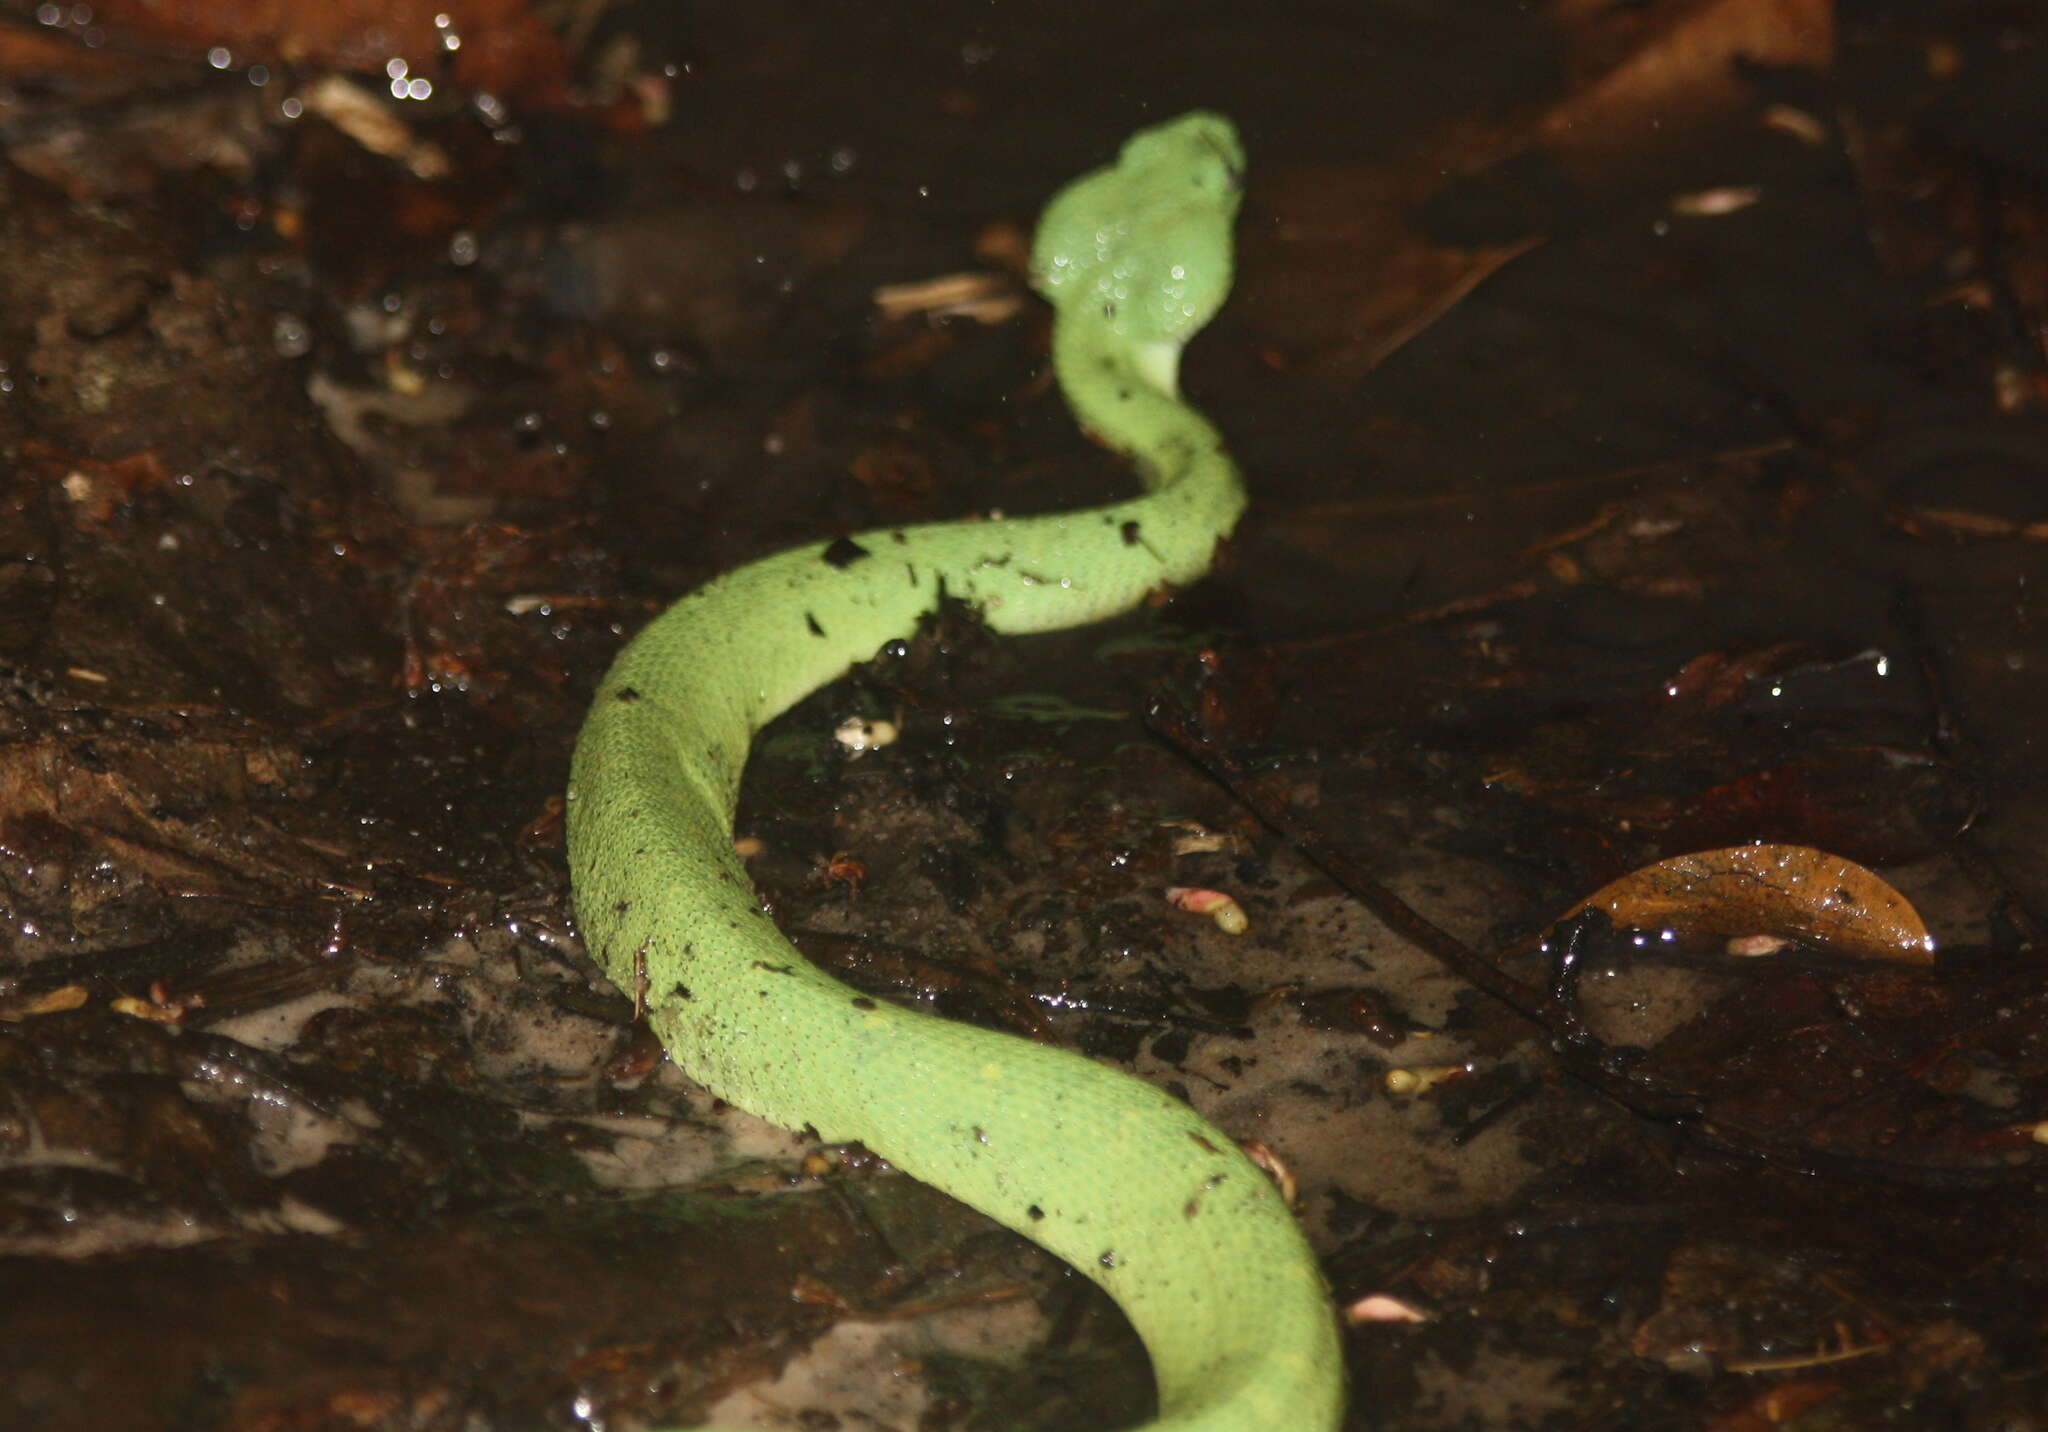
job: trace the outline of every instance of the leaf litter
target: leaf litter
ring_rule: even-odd
[[[2038,185],[1997,115],[2025,103],[2034,32],[1960,4],[1913,17],[1837,16],[1824,4],[1689,2],[1555,12],[1548,32],[1367,9],[1339,35],[1306,9],[1232,20],[1188,54],[1144,13],[1093,15],[1078,59],[1051,22],[965,33],[957,17],[723,15],[474,7],[71,7],[6,33],[0,610],[0,879],[12,942],[0,966],[4,1419],[55,1428],[535,1425],[694,1416],[715,1398],[781,1426],[873,1403],[839,1373],[921,1390],[887,1414],[936,1426],[1093,1426],[1143,1415],[1144,1367],[1114,1318],[1056,1267],[863,1158],[751,1129],[665,1072],[623,993],[593,983],[567,918],[556,799],[581,700],[620,636],[693,580],[799,537],[964,511],[1076,505],[1120,479],[1072,436],[1035,363],[1043,317],[870,318],[875,291],[961,267],[1134,117],[1124,71],[1053,113],[1021,79],[1136,52],[1246,120],[1261,153],[1240,298],[1190,370],[1258,482],[1261,506],[1214,583],[1110,631],[994,644],[957,621],[818,698],[764,744],[746,817],[758,883],[807,948],[873,990],[1131,1062],[1280,1157],[1332,1274],[1375,1425],[2001,1425],[2037,1376],[2041,1008],[2031,964],[2048,827],[2028,797],[2038,666],[2026,593],[2040,526]],[[1180,684],[1193,714],[1154,717],[1223,789],[1124,717]],[[901,739],[855,764],[829,733],[885,711]],[[1173,909],[1166,891],[1227,896],[1245,934]],[[989,1327],[867,1338],[982,1309]],[[1064,722],[1002,703],[1016,691],[1055,693]]]

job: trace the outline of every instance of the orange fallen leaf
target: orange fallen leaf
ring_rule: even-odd
[[[1934,940],[1906,897],[1864,866],[1808,846],[1761,844],[1723,848],[1674,857],[1638,870],[1606,886],[1573,908],[1572,914],[1590,907],[1603,910],[1621,927],[1745,939],[1779,935],[1852,957],[1918,966],[1932,964]]]

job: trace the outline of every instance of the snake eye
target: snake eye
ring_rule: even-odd
[[[1244,186],[1246,175],[1245,166],[1234,145],[1226,142],[1214,133],[1204,133],[1203,140],[1221,166],[1229,192],[1240,192]],[[1208,176],[1204,172],[1197,174],[1195,182],[1199,185],[1204,184]]]
[[[1210,146],[1224,174],[1229,189],[1234,192],[1242,189],[1245,181],[1245,170],[1242,164],[1232,152],[1224,146],[1211,140]]]
[[[1218,150],[1211,165],[1205,165],[1191,177],[1196,190],[1226,198],[1237,196],[1243,192],[1245,176],[1243,168],[1226,153]]]

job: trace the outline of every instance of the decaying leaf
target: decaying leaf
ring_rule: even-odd
[[[72,8],[118,41],[201,56],[217,51],[227,65],[258,61],[423,79],[450,77],[458,84],[539,105],[559,103],[567,88],[567,63],[559,40],[525,0],[332,0],[317,6],[274,0],[101,0],[96,6]]]
[[[1466,136],[1432,141],[1384,166],[1296,165],[1281,169],[1266,183],[1262,204],[1276,216],[1273,257],[1245,265],[1246,310],[1256,314],[1270,354],[1278,360],[1337,373],[1362,375],[1430,325],[1506,264],[1542,241],[1536,234],[1497,244],[1458,248],[1437,244],[1408,226],[1408,217],[1441,186],[1444,174],[1465,168]],[[1264,235],[1249,239],[1254,254]]]
[[[1447,177],[1476,175],[1535,151],[1586,186],[1659,171],[1663,158],[1705,127],[1726,122],[1758,102],[1743,66],[1824,70],[1833,62],[1833,0],[1656,0],[1617,6],[1598,0],[1556,0],[1547,13],[1567,53],[1567,85],[1550,103],[1499,122],[1464,121],[1426,136],[1381,164],[1279,168],[1263,181],[1262,207],[1274,214],[1277,257],[1247,264],[1245,310],[1258,315],[1270,354],[1340,376],[1362,376],[1504,266],[1543,240],[1534,232],[1467,247],[1438,243],[1411,226],[1410,216],[1444,188]]]
[[[1908,900],[1867,868],[1840,857],[1806,846],[1765,844],[1730,847],[1677,856],[1643,868],[1605,886],[1573,909],[1601,908],[1621,927],[1729,937],[1781,936],[1820,946],[1835,954],[1920,966],[1932,964],[1933,938]]]
[[[1556,0],[1548,18],[1566,37],[1569,53],[1568,92],[1531,125],[1530,137],[1577,172],[1597,171],[1617,161],[1625,166],[1691,129],[1738,112],[1753,96],[1740,71],[1743,65],[1825,70],[1834,60],[1833,0],[1655,0],[1649,4],[1618,6],[1598,0]]]

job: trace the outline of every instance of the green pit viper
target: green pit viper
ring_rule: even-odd
[[[1100,1284],[1128,1316],[1150,1354],[1159,1398],[1152,1432],[1309,1432],[1338,1425],[1344,1385],[1333,1309],[1316,1261],[1281,1197],[1232,1140],[1164,1091],[1071,1053],[865,998],[807,963],[765,915],[733,846],[733,812],[750,740],[766,722],[889,643],[909,636],[945,595],[971,604],[997,633],[1045,632],[1101,621],[1203,576],[1246,504],[1241,480],[1216,429],[1178,396],[1179,353],[1227,295],[1244,161],[1230,122],[1198,111],[1134,135],[1112,163],[1073,182],[1050,202],[1033,241],[1033,281],[1055,310],[1052,363],[1070,409],[1086,430],[1133,460],[1146,491],[1131,500],[1050,515],[881,529],[788,550],[727,573],[680,599],[625,648],[601,683],[577,744],[567,797],[567,835],[576,909],[587,945],[620,987],[645,989],[649,1021],[677,1065],[727,1102],[785,1127],[808,1126],[829,1142],[854,1141],[1034,1241]]]

